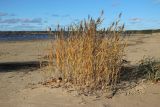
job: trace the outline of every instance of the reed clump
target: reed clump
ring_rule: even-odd
[[[82,90],[82,91],[87,89],[90,93],[91,92],[95,90],[106,90],[108,86],[112,86],[112,87],[116,85],[119,79],[120,70],[122,66],[122,59],[124,55],[125,42],[123,38],[124,29],[124,25],[119,26],[119,23],[121,15],[119,15],[119,17],[116,22],[112,23],[112,25],[106,29],[107,28],[103,28],[99,25],[102,25],[103,21],[103,11],[102,14],[97,19],[93,19],[90,17],[86,20],[81,21],[79,24],[69,26],[68,28],[61,28],[59,25],[57,28],[56,35],[55,33],[56,38],[54,41],[54,46],[52,46],[52,50],[49,55],[50,55],[50,65],[52,66],[60,72],[62,77],[62,81],[66,83],[70,83],[75,87],[78,89]]]

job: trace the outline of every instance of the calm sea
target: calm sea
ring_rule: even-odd
[[[43,40],[52,39],[55,37],[51,36],[53,37],[46,35],[48,34],[38,34],[34,35],[0,35],[0,41],[21,41],[34,40]]]

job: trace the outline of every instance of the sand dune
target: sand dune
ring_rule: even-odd
[[[102,97],[92,96],[83,96],[85,95],[78,96],[75,90],[69,93],[65,90],[61,88],[55,88],[45,87],[37,83],[44,80],[48,77],[44,72],[48,69],[44,68],[40,68],[38,63],[48,50],[48,45],[49,45],[48,41],[24,41],[16,42],[1,42],[0,45],[0,107],[159,107],[160,91],[160,83],[155,84],[149,83],[144,83],[142,79],[138,83],[130,83],[126,81],[122,81],[130,87],[124,89],[120,89],[112,99],[106,99],[103,95]],[[131,63],[128,65],[135,65],[145,56],[149,56],[157,58],[160,58],[160,34],[144,35],[136,35],[128,37],[128,46],[125,51],[126,51],[126,55],[125,59]]]

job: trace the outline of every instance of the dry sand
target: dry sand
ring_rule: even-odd
[[[119,90],[117,94],[111,99],[107,99],[103,97],[89,96],[88,97],[84,96],[77,96],[76,91],[69,93],[65,90],[61,88],[50,88],[39,85],[37,83],[46,79],[46,75],[43,73],[48,69],[44,68],[39,69],[37,66],[37,61],[41,61],[41,59],[45,53],[48,49],[48,41],[22,41],[20,42],[1,42],[0,45],[0,107],[159,107],[160,91],[160,83],[155,84],[147,83],[140,82],[140,84],[133,87],[129,87],[125,90]],[[153,34],[151,35],[136,35],[128,38],[128,46],[126,50],[126,61],[130,61],[130,65],[135,65],[141,59],[145,56],[149,56],[157,58],[160,58],[160,34]],[[128,84],[130,83],[125,83]]]

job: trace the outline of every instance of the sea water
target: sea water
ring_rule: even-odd
[[[53,39],[54,37],[55,36],[50,36],[47,34],[36,34],[34,35],[0,35],[0,41],[20,41],[33,40],[42,40]]]

